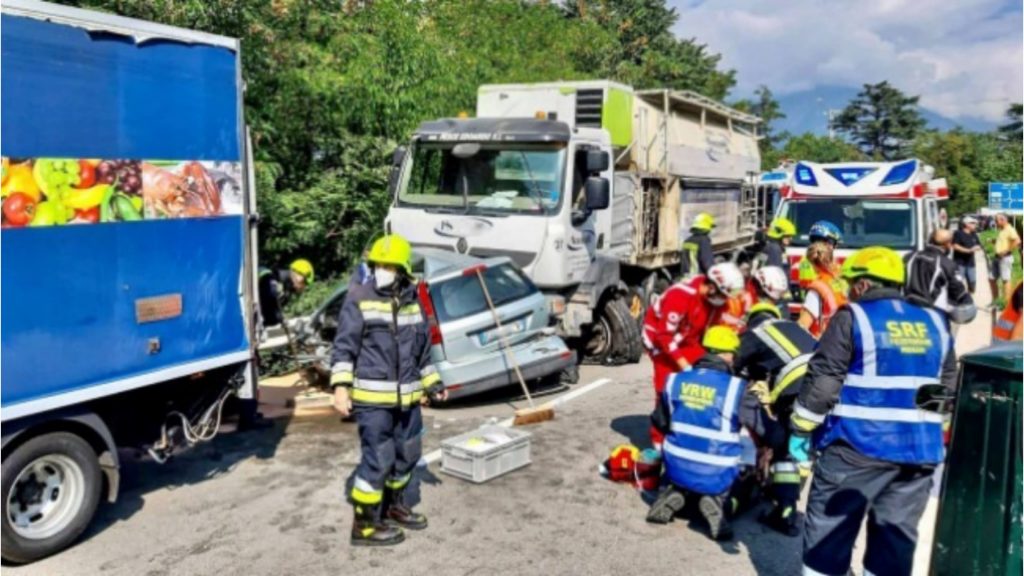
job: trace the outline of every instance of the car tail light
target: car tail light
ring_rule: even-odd
[[[443,345],[443,339],[432,300],[429,291],[429,285],[425,282],[420,282],[418,289],[419,299],[427,320],[431,344],[434,345]]]

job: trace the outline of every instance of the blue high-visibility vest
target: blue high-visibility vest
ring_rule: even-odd
[[[663,400],[669,408],[671,419],[671,429],[662,446],[666,475],[673,485],[703,494],[716,495],[727,491],[738,475],[741,455],[739,408],[746,385],[745,381],[724,372],[702,368],[697,368],[669,376]]]
[[[953,344],[945,321],[937,311],[914,305],[900,299],[881,299],[849,304],[853,315],[853,357],[837,404],[825,419],[818,446],[822,448],[836,441],[844,441],[864,455],[890,462],[912,464],[937,464],[943,460],[942,415],[919,409],[914,402],[920,386],[939,383],[946,355],[952,353]]]

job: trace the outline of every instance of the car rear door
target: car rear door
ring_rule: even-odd
[[[510,346],[536,338],[547,325],[549,320],[546,302],[543,296],[528,278],[510,262],[498,260],[470,267],[429,281],[429,291],[435,315],[441,332],[445,356],[451,362],[456,363],[486,354],[499,352],[502,334]],[[480,285],[478,272],[482,275],[502,326],[499,330]]]

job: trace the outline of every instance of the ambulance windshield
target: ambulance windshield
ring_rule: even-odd
[[[859,248],[869,246],[886,246],[899,250],[909,250],[914,248],[916,235],[916,221],[913,201],[906,200],[871,200],[859,199],[823,198],[821,199],[789,200],[783,206],[781,215],[793,221],[798,231],[792,242],[792,246],[805,246],[809,244],[808,231],[816,221],[825,220],[832,222],[842,230],[843,237],[842,248]]]

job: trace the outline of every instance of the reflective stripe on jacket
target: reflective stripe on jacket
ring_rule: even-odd
[[[775,403],[780,397],[796,395],[799,391],[799,386],[795,385],[806,375],[808,363],[813,353],[816,342],[810,334],[796,323],[789,320],[775,319],[760,323],[750,333],[776,357],[772,364],[778,369],[772,370],[771,393],[771,402]]]
[[[670,430],[662,446],[667,478],[676,486],[703,494],[716,495],[725,492],[738,476],[741,454],[739,408],[747,382],[722,371],[705,368],[696,368],[670,376],[661,402],[669,408]]]
[[[426,390],[441,385],[439,374],[431,362],[429,334],[417,297],[415,286],[406,286],[397,297],[377,290],[373,281],[367,284],[352,287],[340,312],[332,357],[332,384],[352,387],[351,399],[354,405],[361,406],[409,408],[418,404]]]
[[[952,353],[952,341],[946,323],[937,311],[920,307],[898,299],[882,299],[848,305],[853,316],[853,356],[836,405],[826,417],[818,445],[821,448],[842,440],[864,455],[889,462],[912,464],[937,464],[943,460],[942,415],[916,407],[917,392],[921,386],[940,383],[946,355]]]

